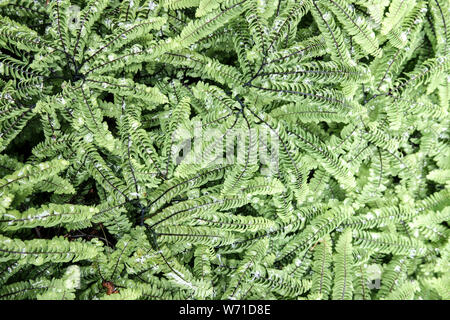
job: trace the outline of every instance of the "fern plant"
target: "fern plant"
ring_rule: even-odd
[[[450,147],[448,140],[450,5],[443,0],[379,1],[343,0],[71,0],[2,0],[0,10],[0,299],[449,299],[450,276],[449,207]]]

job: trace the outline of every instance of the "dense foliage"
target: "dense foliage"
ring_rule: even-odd
[[[450,299],[449,185],[450,177],[450,147],[448,137],[450,6],[447,0],[71,0],[0,0],[0,299]]]

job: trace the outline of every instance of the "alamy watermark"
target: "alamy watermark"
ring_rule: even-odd
[[[220,130],[216,128],[205,128],[201,122],[194,122],[193,126],[189,128],[179,127],[172,135],[171,159],[176,165],[183,164],[195,164],[203,167],[207,167],[211,165],[217,165],[236,164],[244,166],[258,165],[262,175],[268,175],[278,171],[279,161],[280,142],[277,134],[269,128],[265,127],[254,128],[236,127]]]
[[[366,271],[367,279],[367,287],[370,289],[380,289],[381,285],[381,278],[382,270],[380,266],[376,264],[372,264],[367,267]]]

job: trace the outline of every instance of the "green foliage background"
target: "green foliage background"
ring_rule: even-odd
[[[134,0],[128,1],[0,0],[0,299],[450,299],[449,195],[450,149],[448,141],[450,6],[446,0]],[[192,162],[193,151],[178,164],[173,158],[174,139],[192,139],[199,124],[202,129],[213,129],[220,134],[201,144],[202,159]],[[241,162],[219,162],[215,157],[227,150],[222,142],[235,130],[243,131]],[[277,166],[261,157],[264,146],[277,158]],[[263,141],[257,137],[268,131],[274,140]]]

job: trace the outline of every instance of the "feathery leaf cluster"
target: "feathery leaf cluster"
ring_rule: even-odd
[[[450,98],[450,3],[443,0],[109,0],[0,0],[0,299],[449,299],[450,279],[450,156],[448,107]]]

